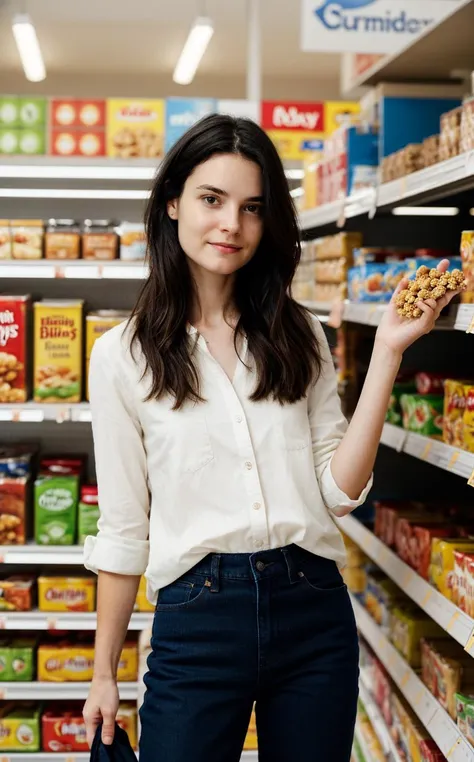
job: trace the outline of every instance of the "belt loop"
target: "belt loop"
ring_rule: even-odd
[[[220,561],[221,557],[220,554],[213,554],[211,564],[211,585],[210,592],[219,592],[220,572]]]
[[[286,547],[281,549],[287,566],[290,584],[295,584],[297,581],[297,576],[292,556],[290,551],[290,547]]]

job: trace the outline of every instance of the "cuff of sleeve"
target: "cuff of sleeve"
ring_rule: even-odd
[[[99,535],[97,537],[89,536],[85,540],[83,560],[85,568],[96,573],[103,571],[125,575],[142,575],[145,571],[148,563],[149,551],[149,542],[108,535]]]
[[[329,511],[333,513],[338,517],[342,517],[350,512],[364,503],[373,484],[373,476],[372,474],[366,486],[360,495],[357,500],[352,500],[339,488],[334,479],[331,469],[331,463],[329,463],[322,476],[322,480],[321,488],[324,501]]]

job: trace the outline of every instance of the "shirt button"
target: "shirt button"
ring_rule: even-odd
[[[236,418],[236,422],[238,423],[242,423],[243,419],[241,415],[237,415]]]
[[[264,544],[262,540],[257,540],[254,542],[254,546],[258,548],[264,547],[263,546]]]
[[[253,467],[252,463],[249,461],[248,460],[245,464],[245,466],[247,470],[251,470]]]
[[[257,511],[261,508],[261,503],[259,502],[255,502],[253,505],[253,509]]]

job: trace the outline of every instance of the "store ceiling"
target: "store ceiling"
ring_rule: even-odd
[[[13,13],[28,11],[35,23],[48,72],[64,74],[80,73],[166,75],[171,75],[191,24],[197,15],[209,15],[215,23],[215,34],[199,69],[198,79],[246,75],[246,0],[117,0],[0,0],[0,68],[3,77],[9,72],[17,74],[21,69],[11,30],[10,20]],[[339,74],[339,55],[305,54],[299,50],[299,0],[261,0],[263,76],[291,78],[337,83]]]

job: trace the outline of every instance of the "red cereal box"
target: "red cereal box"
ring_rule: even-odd
[[[474,559],[474,555],[459,550],[454,552],[454,563],[452,591],[452,602],[456,605],[463,611],[467,612],[466,605],[467,577],[467,563],[469,559]]]
[[[425,524],[422,524],[413,526],[413,535],[414,541],[413,546],[412,565],[419,575],[428,581],[429,577],[429,568],[431,560],[431,546],[433,537],[446,538],[456,536],[457,532],[453,527],[436,526]]]
[[[80,707],[61,708],[57,705],[43,713],[42,720],[42,739],[43,751],[58,752],[88,752],[88,747],[86,737],[86,730]]]
[[[28,397],[27,338],[27,325],[30,303],[30,296],[16,296],[0,295],[0,403],[9,403],[24,402]]]

